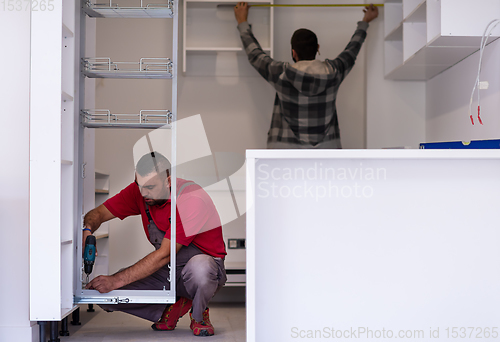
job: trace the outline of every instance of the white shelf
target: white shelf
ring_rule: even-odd
[[[94,18],[141,18],[145,19],[158,18],[173,18],[173,2],[171,1],[165,4],[144,4],[141,0],[141,6],[133,7],[106,4],[96,4],[88,3],[83,9],[88,16]]]
[[[187,72],[188,66],[197,70],[197,65],[202,64],[214,69],[206,71],[207,75],[229,76],[235,74],[241,75],[238,63],[234,61],[226,61],[227,56],[220,56],[220,53],[229,52],[243,53],[241,39],[234,18],[234,10],[232,5],[236,5],[236,1],[220,0],[184,0],[183,39],[183,72]],[[274,7],[255,7],[250,11],[248,20],[252,25],[252,31],[259,42],[266,52],[273,57],[273,19]],[[205,60],[204,53],[214,53],[220,60],[209,63]],[[251,1],[250,4],[274,4],[273,0],[267,1]]]
[[[61,160],[61,165],[66,165],[70,166],[73,165],[73,162],[68,160]]]
[[[385,78],[396,80],[427,80],[435,76],[459,62],[479,49],[482,34],[487,24],[498,16],[500,12],[500,2],[496,0],[486,0],[476,3],[465,0],[444,0],[440,1],[430,0],[396,0],[386,3],[385,24]],[[494,41],[500,34],[500,27],[494,33],[490,41]]]

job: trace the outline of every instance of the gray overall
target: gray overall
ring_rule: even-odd
[[[207,306],[209,301],[226,282],[226,274],[223,259],[205,254],[192,243],[187,246],[183,246],[176,254],[176,292],[177,298],[184,297],[192,300],[192,316],[197,321],[203,321],[203,312]],[[107,311],[122,311],[154,322],[158,321],[167,305],[163,304],[106,304],[98,306]],[[167,280],[169,276],[169,269],[167,264],[156,272],[147,277],[120,288],[122,290],[157,290],[170,289],[170,285]],[[146,211],[149,222],[148,227],[149,239],[157,251],[160,247],[166,232],[159,230],[152,218],[146,204]],[[195,183],[189,182],[180,187],[177,198],[185,187]]]

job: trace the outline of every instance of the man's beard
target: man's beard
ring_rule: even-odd
[[[150,200],[146,202],[148,206],[160,206],[166,203],[168,201],[165,199],[154,200],[148,199]]]

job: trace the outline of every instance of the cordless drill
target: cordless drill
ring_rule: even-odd
[[[93,266],[95,261],[96,251],[96,240],[95,236],[91,235],[88,235],[85,241],[84,260],[84,272],[86,273],[87,277],[87,284],[89,281],[89,276],[92,272]]]

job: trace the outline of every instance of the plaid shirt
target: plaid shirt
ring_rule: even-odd
[[[284,62],[275,61],[264,52],[252,32],[250,24],[245,22],[238,25],[241,38],[250,63],[277,91],[274,106],[271,125],[268,135],[268,144],[278,142],[294,145],[309,145],[313,147],[319,143],[340,139],[340,133],[336,107],[336,97],[340,85],[354,65],[357,56],[366,37],[367,23],[361,21],[346,48],[335,60],[326,59],[323,63],[330,72],[323,74],[312,74],[298,70],[295,65]]]

